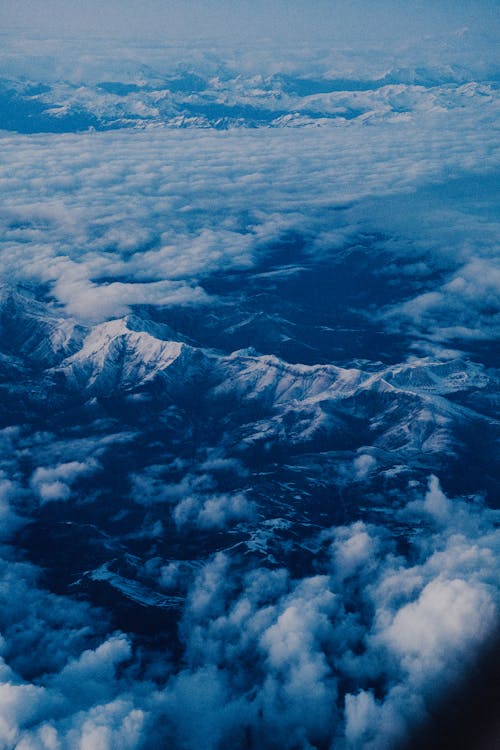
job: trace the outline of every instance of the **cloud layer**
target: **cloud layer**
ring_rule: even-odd
[[[4,133],[1,142],[3,158],[1,177],[5,197],[2,209],[3,242],[2,271],[11,280],[47,284],[55,299],[81,321],[97,321],[124,314],[135,304],[170,305],[204,303],[208,298],[200,285],[206,277],[227,268],[244,269],[258,264],[273,245],[291,232],[308,239],[313,257],[330,254],[361,236],[389,234],[383,250],[422,280],[423,291],[396,308],[383,313],[391,327],[407,319],[434,340],[484,338],[498,329],[489,311],[498,291],[496,261],[492,245],[498,228],[488,189],[498,154],[492,123],[497,119],[497,102],[472,89],[460,107],[427,106],[421,111],[395,117],[392,113],[370,122],[347,122],[339,126],[328,122],[320,128],[217,132],[123,131],[99,134],[23,137]],[[464,194],[461,185],[470,180],[480,194]],[[454,193],[462,189],[462,206],[457,208]],[[390,265],[381,272],[391,274]]]
[[[283,568],[252,567],[235,553],[221,551],[207,561],[191,582],[181,630],[185,643],[184,667],[159,682],[140,675],[139,654],[123,634],[97,635],[98,613],[81,604],[49,593],[37,584],[37,572],[31,565],[2,561],[2,630],[4,637],[1,683],[2,701],[0,736],[3,747],[30,748],[153,748],[155,741],[194,750],[227,745],[270,748],[278,747],[386,748],[405,738],[429,716],[439,694],[444,694],[472,665],[479,648],[496,629],[499,537],[493,515],[478,503],[444,496],[436,476],[431,476],[426,494],[402,507],[396,519],[405,526],[420,523],[421,533],[413,536],[404,555],[398,549],[397,535],[386,526],[359,522],[322,531],[309,541],[317,547],[315,568],[298,579]]]

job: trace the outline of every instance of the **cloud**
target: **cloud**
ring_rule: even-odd
[[[332,529],[329,541],[331,572],[291,581],[285,571],[254,570],[241,580],[230,558],[219,554],[201,571],[190,596],[183,626],[191,672],[183,673],[182,684],[196,683],[210,664],[226,687],[229,680],[239,688],[221,699],[214,687],[213,699],[228,707],[244,699],[253,742],[269,748],[265,737],[273,736],[284,747],[307,747],[334,737],[342,748],[342,737],[355,748],[390,748],[424,718],[439,695],[458,679],[497,624],[495,554],[500,540],[480,506],[446,498],[434,476],[420,505],[410,503],[401,513],[401,518],[423,514],[439,523],[433,532],[415,538],[407,558],[397,554],[393,539],[385,527],[360,523]],[[187,747],[198,748],[195,732],[186,736]],[[386,685],[381,694],[375,699],[372,684]],[[441,513],[442,507],[454,503],[454,513]],[[357,692],[349,690],[349,684],[358,686]]]
[[[177,457],[169,464],[147,466],[140,474],[132,474],[130,478],[131,482],[131,496],[135,502],[145,505],[164,502],[174,504],[192,496],[196,497],[206,495],[207,491],[213,490],[215,486],[212,475],[204,472],[197,474],[186,471],[188,464]],[[175,474],[181,471],[183,475],[179,481],[175,482],[167,480],[169,468]],[[190,505],[197,508],[200,503],[195,500],[192,504],[187,502],[185,506],[186,511]]]
[[[351,694],[346,695],[345,702],[346,727],[345,734],[347,742],[352,746],[361,745],[371,733],[374,725],[378,724],[379,714],[376,703],[372,691],[361,691],[355,695]]]
[[[232,495],[227,494],[204,497],[189,496],[184,498],[174,509],[173,516],[177,529],[192,525],[200,529],[220,529],[242,522],[253,520],[256,514],[256,505],[247,499],[243,492]]]
[[[495,624],[496,616],[495,604],[488,592],[457,578],[452,580],[434,580],[427,584],[420,594],[418,600],[402,607],[396,614],[385,635],[389,648],[400,656],[408,670],[422,672],[430,668],[437,671],[445,653],[444,667],[449,659],[450,652],[454,652],[454,656],[460,664],[463,658],[462,650],[468,653],[474,641],[482,643]]]
[[[438,478],[434,475],[432,475],[429,480],[429,488],[423,504],[423,509],[438,519],[447,519],[452,511],[452,505],[441,489]]]
[[[191,579],[181,630],[185,656],[180,672],[171,667],[163,684],[148,682],[139,669],[139,653],[125,634],[107,632],[104,620],[100,636],[96,632],[96,612],[84,604],[51,594],[39,586],[37,570],[28,564],[2,560],[0,570],[4,600],[0,622],[3,634],[0,691],[3,695],[0,736],[6,747],[68,750],[74,746],[134,749],[168,743],[196,750],[231,742],[233,746],[307,748],[321,744],[370,750],[392,747],[429,714],[436,701],[466,670],[498,623],[496,596],[498,584],[497,558],[500,541],[493,514],[476,501],[445,496],[436,477],[430,477],[428,490],[396,512],[396,524],[420,521],[429,525],[426,533],[412,534],[406,556],[397,551],[396,535],[383,524],[356,523],[314,534],[318,545],[315,568],[296,578],[284,569],[249,565],[233,551],[215,553]],[[161,566],[167,586],[178,586],[179,565]]]
[[[131,683],[120,679],[116,670],[132,656],[130,641],[123,635],[106,635],[107,622],[103,614],[81,602],[52,594],[39,585],[39,571],[33,566],[8,559],[0,559],[1,603],[0,625],[2,632],[0,668],[0,746],[42,750],[101,747],[111,750],[118,747],[138,748],[142,741],[145,714],[127,693]]]
[[[53,501],[67,501],[71,494],[71,486],[78,478],[88,476],[93,474],[99,469],[99,464],[95,461],[90,460],[86,463],[76,461],[72,461],[60,464],[54,467],[38,467],[34,472],[31,479],[31,486],[37,495],[41,504]]]
[[[63,274],[54,286],[54,294],[58,301],[65,306],[67,313],[82,321],[90,323],[127,315],[133,305],[147,304],[171,306],[175,305],[207,303],[209,299],[202,289],[178,282],[127,283],[117,282],[99,285],[91,282],[77,274],[76,278]]]
[[[370,536],[369,530],[363,522],[356,522],[352,527],[336,530],[332,544],[332,548],[337,574],[343,577],[355,575],[361,567],[365,568],[372,564],[380,542]]]
[[[473,169],[453,176],[443,184],[426,184],[407,194],[394,195],[388,200],[382,199],[368,200],[363,207],[365,226],[391,237],[384,248],[392,262],[378,274],[381,281],[392,278],[393,291],[406,287],[399,299],[386,299],[382,308],[377,314],[381,322],[390,330],[434,342],[435,350],[439,350],[438,343],[447,347],[450,343],[468,348],[472,342],[493,340],[498,336],[499,324],[496,300],[498,296],[499,272],[497,253],[498,213],[494,207],[498,196],[498,185],[494,172]],[[361,205],[352,209],[352,222],[359,223]]]
[[[110,683],[114,684],[117,666],[130,658],[131,654],[131,645],[125,636],[120,635],[111,637],[95,649],[85,651],[76,659],[70,661],[53,679],[52,685],[64,695],[70,705],[92,705],[108,696],[110,689]]]
[[[293,128],[216,131],[204,129],[173,131],[164,128],[28,137],[3,133],[0,144],[3,159],[0,178],[5,194],[2,210],[2,273],[13,281],[48,284],[56,301],[79,320],[95,322],[126,314],[132,305],[186,305],[210,301],[202,286],[208,276],[230,269],[249,269],[263,260],[275,242],[291,231],[307,238],[311,259],[332,256],[361,233],[394,235],[386,245],[399,273],[401,258],[417,251],[422,269],[445,268],[447,276],[428,280],[421,292],[380,316],[393,328],[409,318],[431,335],[451,338],[451,327],[487,332],[494,325],[488,311],[495,296],[494,260],[490,248],[496,225],[487,188],[491,181],[488,174],[496,163],[496,142],[489,124],[496,120],[497,101],[490,91],[486,107],[481,89],[460,90],[438,85],[431,94],[403,84],[412,100],[408,116],[399,120],[385,102],[395,87],[384,87],[369,94],[354,92],[371,114],[369,121],[324,122],[321,126],[297,131]],[[468,176],[480,189],[479,201],[463,192]],[[440,96],[439,106],[428,98]],[[330,208],[341,208],[332,216]]]
[[[426,333],[429,338],[445,342],[495,339],[500,329],[500,320],[496,303],[500,290],[500,268],[495,258],[475,258],[455,270],[445,282],[433,291],[425,292],[390,311],[391,322],[397,317],[399,326],[405,321],[413,323],[417,330]]]
[[[353,460],[353,467],[357,478],[362,480],[368,476],[373,472],[377,465],[377,462],[375,458],[369,454],[365,453],[361,453]]]

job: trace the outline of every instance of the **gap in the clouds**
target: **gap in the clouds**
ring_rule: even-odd
[[[30,87],[26,96],[21,96],[15,90],[7,89],[0,90],[0,120],[2,129],[24,134],[47,133],[65,133],[86,131],[90,129],[101,129],[101,124],[98,118],[91,113],[77,110],[66,112],[60,117],[53,116],[48,110],[47,105],[34,99],[33,88]],[[45,93],[46,87],[39,91],[37,86],[35,90],[37,94]]]
[[[500,463],[500,448],[496,436],[498,428],[496,421],[488,418],[482,420],[480,424],[471,419],[465,418],[457,428],[455,438],[461,449],[458,455],[450,461],[443,482],[447,490],[452,494],[473,494],[478,486],[482,486],[482,493],[490,507],[500,508],[500,482],[497,469]]]
[[[456,337],[450,336],[446,338],[446,344],[453,349],[458,352],[462,351],[466,357],[470,358],[473,362],[481,362],[488,368],[494,370],[500,368],[500,347],[498,347],[497,336],[493,330],[490,335],[484,337],[484,340],[478,339],[471,339],[465,340],[457,335]],[[431,343],[435,342],[437,335],[428,337]],[[426,337],[422,336],[423,341]]]
[[[407,334],[390,332],[378,319],[383,308],[404,300],[425,287],[428,277],[401,274],[395,283],[395,268],[389,251],[383,249],[387,238],[374,236],[360,237],[352,245],[331,253],[322,251],[314,258],[313,238],[292,234],[272,246],[259,251],[255,265],[250,269],[214,273],[200,281],[200,285],[213,298],[209,317],[201,307],[149,308],[145,313],[160,322],[165,322],[173,329],[198,345],[211,347],[227,353],[250,347],[261,353],[275,354],[292,363],[316,364],[333,362],[343,366],[355,365],[362,360],[367,368],[400,361],[410,354]]]

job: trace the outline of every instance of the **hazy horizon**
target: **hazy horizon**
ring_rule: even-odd
[[[197,37],[219,39],[227,42],[268,40],[291,41],[305,40],[311,43],[332,41],[362,45],[367,41],[399,44],[429,35],[468,31],[491,36],[499,31],[498,5],[492,0],[470,0],[458,3],[449,1],[407,3],[402,0],[387,0],[375,3],[359,0],[336,2],[329,0],[317,0],[308,3],[303,0],[276,0],[272,3],[243,1],[235,3],[222,0],[167,2],[148,0],[140,4],[129,0],[122,2],[90,0],[83,5],[73,0],[48,0],[44,2],[22,0],[18,2],[6,2],[0,12],[0,25],[3,31],[52,36],[95,36],[103,38],[163,39],[171,41],[190,40]]]

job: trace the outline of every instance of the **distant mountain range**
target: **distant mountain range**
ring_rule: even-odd
[[[477,82],[469,70],[455,66],[395,69],[372,79],[328,75],[309,77],[282,73],[268,76],[249,74],[244,79],[241,72],[215,68],[207,77],[185,70],[166,77],[145,65],[121,79],[90,82],[35,80],[0,78],[0,128],[25,133],[61,133],[163,125],[175,128],[208,128],[312,126],[330,121],[337,124],[356,119],[361,121],[396,116],[416,110],[455,107],[472,96],[480,96],[486,101],[498,86],[495,70],[490,71],[490,77]]]

